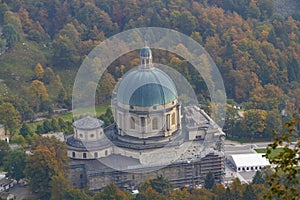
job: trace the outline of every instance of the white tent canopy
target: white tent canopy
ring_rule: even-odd
[[[269,166],[270,164],[268,160],[264,157],[262,156],[265,154],[233,154],[235,155],[231,155],[230,159],[234,166],[236,171],[238,172],[245,171],[254,171],[259,170],[266,166]]]

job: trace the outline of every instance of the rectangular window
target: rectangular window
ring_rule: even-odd
[[[141,117],[141,126],[144,127],[145,127],[145,117]]]
[[[135,129],[135,120],[132,116],[130,119],[130,129]]]
[[[167,115],[166,116],[166,130],[170,130],[170,114],[169,114]]]
[[[156,118],[155,117],[152,121],[152,130],[158,130],[158,119]]]
[[[171,119],[172,125],[175,125],[175,113],[173,113],[172,116],[172,121]]]

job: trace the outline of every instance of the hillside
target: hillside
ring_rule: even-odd
[[[251,115],[253,110],[261,110],[259,118],[263,119],[267,125],[274,121],[281,123],[280,115],[283,110],[290,116],[300,104],[300,30],[300,18],[296,8],[298,1],[246,0],[207,0],[191,1],[185,0],[153,1],[149,0],[137,1],[83,0],[69,1],[15,1],[3,0],[0,6],[0,24],[2,28],[2,33],[0,41],[0,49],[2,53],[0,57],[0,95],[10,96],[3,101],[8,101],[12,96],[16,96],[28,103],[29,108],[36,112],[44,112],[49,110],[49,106],[56,108],[70,108],[72,87],[77,70],[85,56],[100,42],[117,33],[135,27],[155,26],[175,29],[191,37],[203,45],[215,61],[223,77],[227,95],[231,106],[239,104]],[[172,66],[184,75],[193,86],[199,100],[208,110],[210,97],[200,74],[195,74],[195,70],[181,58],[176,55],[154,50],[157,61]],[[136,52],[132,52],[114,62],[105,75],[105,79],[99,86],[96,100],[99,104],[108,103],[110,95],[116,81],[128,70],[138,62],[131,59],[137,56]],[[270,129],[275,127],[274,123],[268,130],[262,129],[261,133],[253,133],[263,137],[270,136]],[[236,131],[251,132],[253,127],[249,131],[245,122],[240,124]],[[274,115],[274,119],[264,117]],[[235,132],[227,126],[227,131]],[[40,92],[33,94],[36,89]],[[36,68],[39,62],[41,67]],[[18,102],[13,102],[16,107]]]

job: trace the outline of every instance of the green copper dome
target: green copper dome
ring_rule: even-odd
[[[156,68],[146,70],[135,68],[124,75],[123,79],[121,81],[117,90],[117,101],[126,105],[135,106],[146,107],[158,105],[163,105],[171,102],[178,98],[177,93],[175,86],[173,82],[168,75],[161,70]]]

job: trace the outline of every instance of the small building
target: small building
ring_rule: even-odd
[[[66,141],[68,148],[68,157],[75,159],[83,159],[87,160],[92,159],[97,159],[101,157],[106,156],[112,151],[112,147],[109,146],[109,142],[105,139],[103,130],[102,126],[104,122],[98,119],[88,116],[78,120],[73,123],[74,129],[74,135],[67,136]]]
[[[0,140],[3,140],[7,142],[8,144],[9,142],[9,138],[5,133],[5,128],[3,124],[0,124]]]
[[[229,161],[233,164],[235,172],[247,172],[260,170],[264,167],[266,166],[270,166],[270,164],[268,160],[264,157],[263,158],[263,154],[258,154],[255,153],[251,154],[235,154],[230,156],[229,159]]]

